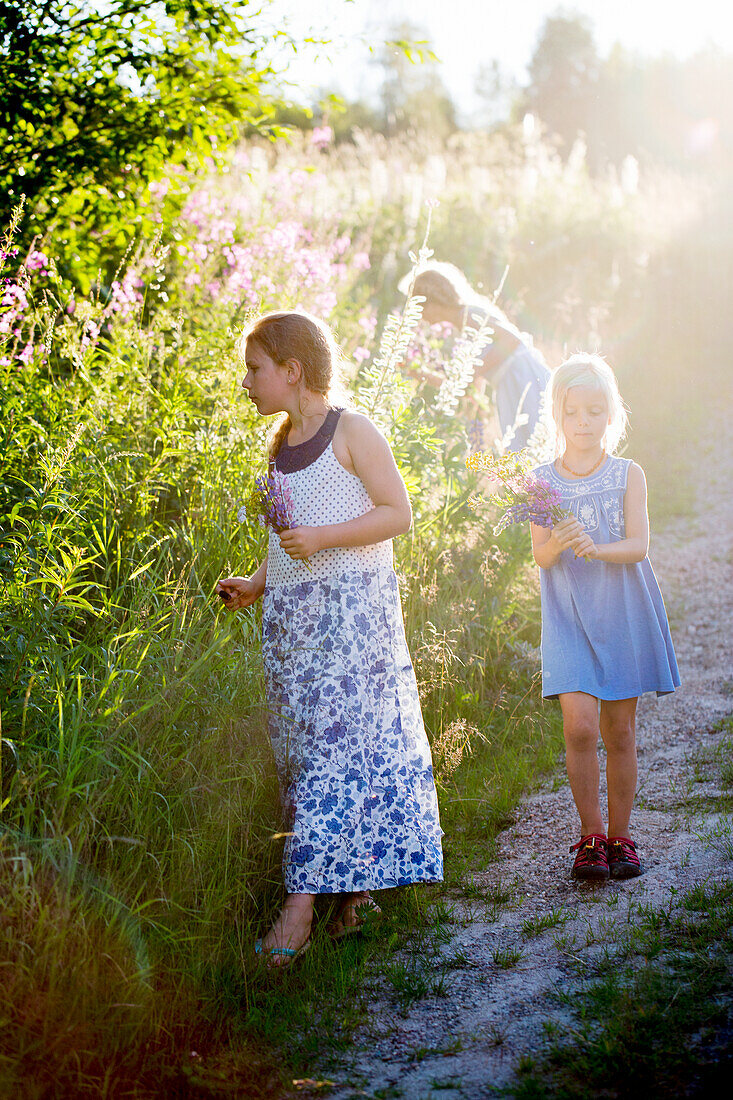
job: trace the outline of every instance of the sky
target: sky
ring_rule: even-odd
[[[297,85],[302,102],[314,102],[320,89],[337,90],[347,98],[370,98],[378,85],[377,67],[370,65],[369,41],[375,46],[389,34],[389,24],[405,19],[424,29],[442,63],[441,75],[461,114],[468,115],[478,106],[474,93],[475,76],[481,64],[497,59],[503,70],[521,84],[526,80],[527,68],[547,16],[560,12],[587,16],[593,28],[599,53],[605,57],[616,42],[633,52],[647,57],[667,53],[683,58],[712,43],[733,54],[733,7],[720,0],[577,0],[562,4],[537,0],[329,0],[272,0],[270,9],[278,26],[287,28],[299,42],[309,34],[333,39],[332,45],[317,52],[299,50],[297,57],[289,56],[288,75]]]

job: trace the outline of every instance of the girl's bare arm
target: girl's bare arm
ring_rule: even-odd
[[[624,498],[624,513],[625,537],[617,542],[602,544],[593,544],[594,550],[589,556],[607,562],[626,564],[642,561],[647,556],[649,545],[649,526],[647,506],[647,489],[645,476],[641,467],[634,463],[629,467],[627,486]]]
[[[264,592],[267,568],[267,556],[250,578],[236,576],[224,578],[218,582],[216,590],[229,610],[236,610],[251,606]]]
[[[567,517],[551,528],[544,528],[530,523],[533,556],[536,563],[542,568],[549,569],[558,562],[564,550],[572,548],[577,555],[583,552],[579,549],[590,541],[581,523],[574,517]]]

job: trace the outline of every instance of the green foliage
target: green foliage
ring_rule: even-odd
[[[290,1058],[310,1063],[326,1043],[337,1048],[359,1015],[358,989],[379,951],[336,950],[326,941],[309,953],[300,976],[274,994],[250,949],[280,902],[277,786],[267,741],[256,611],[230,619],[213,595],[214,581],[224,573],[252,571],[264,547],[261,532],[253,523],[236,524],[236,508],[260,468],[263,442],[252,411],[236,403],[239,369],[226,349],[234,334],[215,330],[222,314],[193,310],[185,317],[169,309],[184,293],[173,270],[166,279],[159,249],[135,259],[143,289],[112,311],[93,295],[68,312],[68,291],[53,265],[35,283],[21,271],[29,307],[19,314],[32,351],[22,357],[11,331],[0,368],[7,412],[0,437],[0,612],[0,708],[3,735],[18,751],[18,770],[7,787],[2,830],[8,858],[1,865],[6,925],[14,931],[0,945],[24,1001],[56,956],[88,970],[89,980],[73,998],[61,981],[44,988],[43,1020],[18,1013],[6,1020],[0,1063],[11,1082],[45,1063],[67,1088],[99,1092],[101,1063],[120,1081],[178,1074],[193,1044],[188,1026],[197,1020],[214,1058],[231,1039],[288,1045]],[[474,564],[484,556],[487,534],[462,503],[469,486],[458,481],[466,446],[461,428],[448,446],[438,433],[452,426],[451,418],[426,414],[420,434],[409,429],[415,403],[392,354],[356,387],[390,434],[416,497],[417,532],[398,549],[419,585],[433,583],[437,551],[455,550],[470,534]],[[489,616],[476,610],[455,639],[456,663],[445,659],[436,681],[430,651],[455,593],[433,592],[408,619],[411,645],[420,655],[431,733],[460,713],[469,692],[475,720],[495,706],[494,694],[481,686],[481,662],[463,683],[472,647],[485,645],[491,674],[517,686],[517,707],[530,682],[505,667],[515,633],[536,634],[536,619],[506,618],[497,583]],[[91,963],[98,919],[108,922],[105,943],[120,1012],[104,1015],[110,969]],[[77,1062],[49,1048],[63,998],[76,1036]],[[491,749],[496,773],[509,772],[503,753],[520,745],[526,761],[536,728],[529,723]],[[411,902],[398,896],[386,903],[388,937],[417,921]],[[41,900],[18,889],[13,873],[20,859],[46,884]],[[528,775],[524,769],[480,833],[484,846]],[[526,558],[526,544],[514,544],[504,558],[504,584],[509,588]],[[46,949],[16,958],[19,939],[37,943],[46,927]],[[176,1038],[153,1055],[151,1038],[162,1027]],[[97,895],[106,899],[102,915],[90,911]],[[58,850],[67,854],[63,868],[49,861]],[[72,934],[81,914],[89,914],[81,935]],[[384,340],[398,357],[405,342]],[[438,992],[441,979],[431,977],[425,989]],[[130,948],[131,929],[145,963]],[[460,788],[460,766],[449,781]]]
[[[250,0],[216,0],[113,0],[101,6],[86,0],[73,4],[55,0],[39,5],[27,0],[0,3],[0,218],[4,224],[21,194],[27,195],[31,213],[24,232],[28,235],[55,228],[56,250],[70,260],[78,249],[88,267],[124,251],[132,232],[151,234],[156,220],[145,186],[162,173],[213,156],[247,124],[263,119],[262,83],[269,70],[258,58],[263,39],[254,24]]]
[[[538,598],[526,532],[513,528],[495,540],[491,515],[477,516],[464,505],[473,487],[464,469],[469,411],[441,414],[430,391],[401,370],[400,321],[387,324],[382,356],[373,335],[395,304],[394,275],[423,227],[422,192],[403,170],[409,139],[378,160],[378,146],[316,148],[296,138],[282,149],[255,140],[228,162],[230,172],[195,189],[160,239],[136,250],[110,285],[80,293],[48,255],[6,256],[0,366],[5,415],[0,430],[0,705],[3,738],[15,745],[18,771],[3,778],[1,966],[29,1011],[1,1018],[0,1082],[11,1094],[23,1079],[42,1071],[75,1095],[103,1093],[106,1072],[122,1091],[128,1080],[206,1095],[224,1082],[245,1095],[273,1094],[279,1078],[261,1051],[275,1045],[302,1072],[322,1051],[343,1049],[368,997],[368,984],[388,961],[398,1002],[441,993],[443,973],[399,970],[404,946],[423,952],[444,934],[440,888],[385,892],[383,929],[337,948],[322,934],[329,907],[320,907],[314,947],[277,987],[263,974],[251,950],[281,902],[278,796],[266,731],[256,610],[229,618],[212,593],[221,573],[250,572],[264,551],[261,529],[235,520],[237,508],[263,464],[263,425],[242,398],[234,342],[250,311],[302,304],[330,317],[346,355],[352,390],[388,432],[414,500],[415,528],[395,545],[407,631],[436,765],[450,887],[486,862],[521,793],[555,762],[561,741],[555,709],[538,701]],[[434,214],[436,253],[488,278],[532,238],[533,196],[538,210],[537,240],[561,259],[545,266],[525,260],[507,307],[543,340],[582,343],[605,319],[592,315],[599,297],[624,300],[630,329],[648,300],[647,269],[635,257],[676,230],[652,221],[644,197],[619,199],[604,227],[597,216],[614,185],[591,179],[582,165],[564,165],[534,141],[521,155],[502,138],[446,153],[444,199]],[[606,250],[604,267],[567,286],[585,237]],[[75,1037],[76,1062],[59,1042],[60,1019]],[[559,245],[579,222],[567,268]],[[94,952],[103,924],[111,967]],[[53,959],[65,960],[66,973],[46,983]],[[625,273],[624,295],[615,288],[613,271]],[[484,240],[474,229],[479,215],[489,224]]]

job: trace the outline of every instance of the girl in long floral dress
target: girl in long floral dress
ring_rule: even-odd
[[[251,577],[228,577],[217,586],[229,609],[246,608],[263,596],[263,648],[270,732],[280,783],[287,833],[283,862],[286,899],[278,919],[256,948],[267,956],[268,965],[286,965],[308,946],[315,895],[339,895],[336,933],[358,928],[367,909],[377,907],[368,891],[442,879],[441,833],[429,746],[424,729],[414,674],[406,643],[390,540],[411,527],[409,498],[387,441],[367,417],[332,405],[339,352],[326,325],[303,312],[261,316],[241,339],[246,369],[243,387],[261,414],[283,413],[272,432],[269,449],[271,475],[287,480],[295,512],[289,529],[270,533],[267,557]]]

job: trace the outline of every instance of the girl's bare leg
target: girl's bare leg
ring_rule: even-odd
[[[281,912],[262,942],[262,947],[265,954],[274,947],[289,948],[298,951],[309,939],[313,912],[314,894],[291,894],[287,896]],[[286,956],[274,955],[270,954],[267,965],[280,965],[287,964],[289,960]]]
[[[637,698],[614,701],[601,701],[600,732],[607,752],[608,824],[608,835],[614,837],[628,837],[631,813],[637,785],[637,763],[635,729]]]
[[[563,718],[566,749],[566,764],[571,790],[580,818],[581,837],[593,833],[604,835],[606,831],[601,813],[599,797],[599,766],[597,748],[599,732],[598,702],[595,697],[581,692],[568,692],[559,695]]]
[[[347,894],[339,910],[339,919],[344,927],[358,927],[363,923],[364,914],[368,910],[379,912],[379,908],[371,895],[369,891],[360,891]],[[366,907],[363,914],[358,913],[365,905]]]

